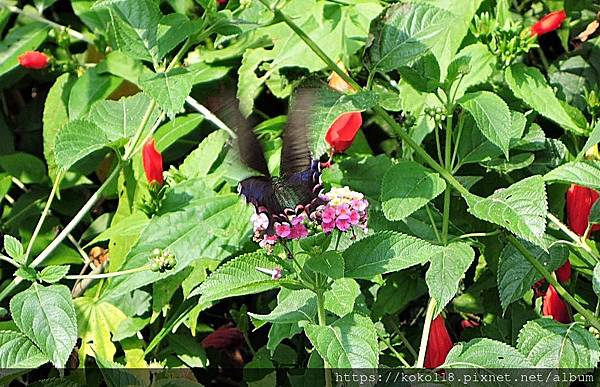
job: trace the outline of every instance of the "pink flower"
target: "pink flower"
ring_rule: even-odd
[[[335,223],[333,220],[329,222],[323,222],[322,224],[322,228],[324,233],[328,233],[332,231],[335,227]]]
[[[272,272],[271,278],[274,280],[277,280],[281,278],[282,276],[282,272],[281,268],[276,267]]]
[[[338,217],[338,218],[336,221],[336,227],[341,231],[347,231],[351,226],[349,219],[343,219]]]
[[[358,224],[360,220],[360,216],[358,212],[356,211],[351,211],[350,216],[350,222],[352,225],[356,225]]]
[[[275,223],[275,231],[278,236],[284,238],[288,237],[290,235],[291,231],[290,225],[287,223]]]
[[[362,199],[353,199],[355,200],[351,200],[350,204],[355,210],[360,212],[365,211],[368,205],[368,203],[366,200]]]
[[[300,215],[292,217],[291,222],[292,226],[294,226],[303,223],[304,219],[304,217],[303,215]]]
[[[308,231],[304,225],[304,224],[300,223],[293,226],[292,227],[291,232],[289,238],[292,239],[300,239],[305,237],[308,235]]]
[[[261,213],[259,214],[253,214],[251,218],[251,221],[253,224],[254,231],[261,230],[265,230],[268,228],[269,224],[269,220],[266,214],[265,213]]]
[[[259,242],[259,246],[262,248],[267,248],[274,245],[277,241],[277,239],[278,239],[276,235],[264,235],[263,239]]]
[[[322,214],[322,218],[323,222],[327,223],[331,223],[332,222],[335,220],[336,212],[335,208],[331,207],[326,207]]]
[[[339,206],[337,206],[336,211],[337,219],[342,219],[347,220],[345,219],[350,219],[350,209],[348,205],[347,204],[343,204]]]

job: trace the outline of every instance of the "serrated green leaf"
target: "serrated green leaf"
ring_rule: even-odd
[[[176,114],[182,110],[185,100],[189,96],[193,83],[193,74],[183,68],[176,68],[167,72],[154,73],[150,75],[145,75],[141,76],[139,81],[142,89],[150,96],[155,99],[158,104],[166,113],[172,119]]]
[[[159,151],[162,151],[177,143],[182,138],[192,132],[202,123],[204,119],[202,115],[194,113],[190,114],[177,116],[174,120],[170,120],[156,130],[154,137],[156,142],[156,146]]]
[[[202,257],[219,262],[231,255],[249,238],[251,231],[250,217],[253,210],[236,194],[217,194],[206,186],[202,178],[188,180],[166,190],[159,213],[151,219],[140,235],[138,240],[128,253],[121,270],[133,269],[147,265],[154,249],[158,247],[173,254],[177,262],[176,267],[164,273],[145,271],[115,278],[111,282],[108,290],[111,294],[120,295],[175,274],[187,267],[194,261]]]
[[[497,280],[500,302],[504,313],[509,305],[513,302],[519,299],[531,288],[534,283],[542,277],[523,255],[511,244],[507,244],[500,255],[497,276]],[[558,269],[565,261],[568,255],[568,249],[563,245],[554,245],[547,251],[526,241],[521,241],[528,251],[550,271]]]
[[[206,137],[198,146],[198,148],[193,151],[185,158],[184,162],[180,165],[179,170],[183,175],[189,178],[198,177],[204,177],[208,175],[213,165],[219,157],[228,139],[228,135],[223,130],[217,130]]]
[[[305,328],[305,333],[321,357],[333,368],[376,368],[378,365],[378,349],[376,329],[371,320],[367,317],[355,313],[351,313],[336,321],[332,324],[327,326],[321,326],[313,324],[308,324]]]
[[[448,12],[431,4],[421,3],[413,3],[411,4],[398,4],[390,6],[382,17],[373,22],[371,27],[372,41],[368,49],[371,71],[378,71],[387,72],[412,63],[430,49],[433,40],[440,37],[441,32],[446,29],[452,15]]]
[[[90,68],[79,78],[75,82],[72,86],[69,94],[68,113],[70,120],[74,120],[84,116],[95,102],[103,100],[111,94],[122,84],[123,80],[119,78],[106,73],[102,74],[98,68]]]
[[[199,304],[207,304],[211,302],[225,298],[248,294],[253,294],[279,287],[278,282],[267,275],[256,270],[257,267],[273,270],[277,265],[269,259],[265,252],[260,251],[255,253],[245,254],[240,256],[226,263],[220,267],[207,278],[200,286],[190,293],[189,298],[200,295]]]
[[[597,263],[594,268],[592,278],[592,284],[594,292],[600,297],[600,263]]]
[[[267,322],[276,323],[296,323],[302,321],[306,321],[313,322],[317,312],[317,301],[315,293],[307,289],[301,290],[290,291],[286,289],[282,289],[279,294],[277,306],[268,314],[261,315],[261,314],[248,313],[253,319],[257,329]]]
[[[578,155],[578,159],[581,159],[589,149],[600,142],[600,121],[598,121],[589,135],[588,139],[587,139],[585,144]]]
[[[323,274],[331,278],[336,279],[340,278],[344,276],[344,260],[340,253],[336,251],[330,250],[317,255],[313,256],[307,260],[305,264],[307,267],[315,272]]]
[[[273,354],[278,345],[286,338],[290,338],[299,333],[302,332],[302,328],[296,323],[284,324],[280,324],[274,323],[270,328],[268,336],[268,341],[266,346],[269,351]]]
[[[312,154],[316,157],[326,153],[329,149],[329,145],[326,143],[325,138],[327,132],[330,127],[341,114],[354,111],[363,111],[374,106],[378,101],[378,97],[376,93],[364,91],[349,95],[341,94],[330,88],[320,88],[316,93],[315,99],[308,122],[309,142]]]
[[[581,160],[567,163],[556,168],[544,175],[544,180],[548,182],[557,182],[571,184],[575,184],[595,189],[600,191],[600,161],[594,160]]]
[[[506,188],[500,189],[485,199],[472,195],[465,198],[469,206],[469,212],[477,218],[502,226],[522,238],[532,242],[540,246],[544,246],[542,239],[546,227],[547,201],[544,181],[541,176],[536,175],[522,180]]]
[[[466,94],[457,102],[472,115],[476,122],[479,129],[488,140],[499,147],[503,152],[507,159],[511,138],[511,114],[507,105],[500,97],[493,93],[486,91],[480,91]]]
[[[117,349],[111,340],[111,334],[117,331],[120,324],[127,319],[126,315],[118,308],[114,305],[102,299],[97,300],[91,297],[80,297],[75,299],[74,303],[78,321],[78,331],[79,335],[82,339],[82,344],[79,350],[80,361],[84,360],[86,356],[99,357],[106,360],[113,359]]]
[[[66,171],[70,169],[75,163],[97,150],[101,149],[111,143],[110,139],[106,135],[99,127],[90,121],[83,119],[79,119],[70,122],[61,128],[56,138],[56,143],[54,151],[57,165],[61,170]]]
[[[14,275],[18,277],[22,278],[25,280],[33,282],[37,280],[38,273],[35,269],[28,266],[21,266],[15,271]]]
[[[511,156],[508,160],[503,158],[499,158],[483,161],[479,164],[484,167],[489,171],[497,171],[498,173],[505,174],[509,173],[513,171],[525,168],[529,166],[534,162],[535,158],[534,153],[522,153],[515,155]]]
[[[30,369],[34,369],[48,362],[48,358],[35,346],[35,344],[24,335],[19,332],[2,330],[0,333],[0,367],[5,370],[13,368]]]
[[[13,152],[15,153],[0,156],[0,168],[2,169],[12,176],[18,179],[23,183],[27,184],[32,183],[43,183],[46,179],[46,169],[42,160],[35,156],[28,153],[20,152]]]
[[[111,361],[112,360],[105,359],[99,356],[95,356],[95,360],[108,387],[135,386],[147,386],[147,383],[142,380],[144,374],[148,370],[139,370],[125,368],[122,364]],[[140,371],[143,373],[140,375]]]
[[[440,368],[483,368],[490,372],[494,372],[493,368],[533,368],[532,363],[522,354],[514,348],[504,343],[486,338],[478,338],[465,343],[461,342],[454,346],[448,354],[444,363]],[[497,372],[500,374],[501,370]]]
[[[429,290],[430,297],[437,301],[434,316],[436,316],[443,310],[446,305],[456,294],[458,290],[460,281],[466,271],[470,266],[475,256],[474,250],[467,244],[459,241],[440,248],[430,259],[431,263],[426,275],[426,280]]]
[[[467,46],[461,49],[448,67],[447,79],[456,79],[460,78],[459,72],[462,66],[466,65],[469,70],[459,81],[454,83],[451,88],[450,95],[455,95],[455,99],[460,99],[470,87],[486,82],[488,78],[492,75],[496,65],[496,57],[493,55],[485,44],[479,42]]]
[[[357,299],[361,293],[359,284],[354,280],[350,278],[342,278],[334,280],[330,290],[326,291],[324,294],[324,303],[325,309],[330,311],[340,317],[342,317],[354,311]]]
[[[556,96],[555,93],[549,85],[543,75],[537,68],[529,67],[521,63],[510,65],[505,71],[505,78],[508,85],[515,95],[522,100],[539,113],[555,122],[565,129],[579,135],[585,134],[584,128],[580,128],[567,112]]]
[[[64,367],[77,340],[77,321],[74,307],[69,288],[63,285],[53,285],[46,287],[34,283],[30,288],[14,296],[10,302],[10,310],[15,323],[24,334],[37,345],[40,349],[57,368]]]
[[[547,318],[530,321],[519,332],[517,343],[517,348],[532,363],[533,367],[548,368],[592,369],[596,367],[600,357],[600,349],[597,339],[588,331],[578,323],[563,324]]]
[[[69,266],[66,265],[62,266],[57,266],[51,265],[43,268],[41,272],[39,273],[38,278],[43,281],[49,283],[55,283],[59,281],[66,276],[69,270]]]
[[[412,161],[401,161],[387,170],[382,180],[381,198],[383,211],[386,217],[390,220],[401,220],[407,217],[443,192],[446,186],[445,182],[438,174],[433,172],[417,163]]]
[[[369,279],[376,275],[401,270],[419,264],[427,262],[434,254],[438,252],[439,247],[417,238],[397,232],[385,231],[368,236],[356,242],[346,249],[343,254],[345,262],[345,277]]]
[[[17,262],[24,265],[24,248],[21,242],[16,238],[10,235],[5,234],[3,238],[4,248],[7,254]]]

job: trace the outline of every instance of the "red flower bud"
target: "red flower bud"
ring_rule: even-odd
[[[36,70],[40,70],[46,68],[49,63],[49,57],[42,52],[34,51],[28,51],[18,56],[18,61],[21,66],[27,68]]]
[[[163,162],[161,153],[157,150],[155,144],[154,139],[150,139],[144,144],[142,152],[143,165],[145,174],[148,182],[151,184],[155,182],[161,185],[164,183],[163,174]]]
[[[580,236],[584,235],[588,225],[590,210],[600,195],[593,189],[572,184],[566,194],[566,208],[568,225],[576,234]],[[593,225],[591,231],[596,231],[600,230],[600,225]]]
[[[560,10],[549,13],[532,26],[530,32],[532,36],[537,35],[542,35],[555,30],[559,28],[567,16],[564,10]]]
[[[424,366],[430,369],[436,368],[443,364],[447,355],[453,347],[452,341],[446,328],[443,316],[439,315],[432,321],[431,325],[425,359]]]
[[[567,307],[565,303],[560,297],[553,286],[549,285],[546,293],[543,300],[542,314],[545,316],[551,316],[555,320],[559,322],[567,324],[571,322],[571,319]]]
[[[362,124],[362,117],[360,112],[349,112],[339,115],[327,131],[325,139],[328,144],[330,145],[334,152],[342,152],[349,148],[352,144],[356,135]]]
[[[473,328],[479,327],[480,325],[480,323],[479,322],[474,320],[465,319],[461,321],[461,325],[462,329]]]
[[[571,277],[571,265],[569,260],[567,260],[560,268],[555,271],[556,276],[559,282],[564,283],[569,281]]]
[[[217,0],[217,2],[221,5],[226,4],[228,0]]]
[[[242,346],[244,342],[244,336],[241,330],[235,327],[227,326],[222,326],[205,337],[201,342],[202,346],[205,348],[214,348],[220,350],[229,350],[238,348]]]

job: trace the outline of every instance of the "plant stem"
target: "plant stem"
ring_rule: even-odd
[[[571,230],[554,215],[548,211],[547,218],[553,223],[562,231],[566,234],[575,242],[577,246],[581,248],[592,256],[596,261],[597,263],[600,259],[586,242]]]
[[[49,212],[50,208],[59,186],[62,179],[64,173],[61,170],[56,177],[47,201],[42,212],[33,232],[32,236],[27,246],[25,254],[25,261],[26,263],[33,246],[33,245]]]
[[[93,206],[100,198],[102,193],[113,181],[118,175],[121,169],[120,163],[111,173],[98,189],[88,200],[84,205],[59,234],[31,263],[29,266],[34,268],[44,261],[60,244],[78,224]],[[19,277],[18,277],[0,293],[0,302],[23,280]]]
[[[129,160],[132,155],[135,148],[143,131],[149,120],[156,106],[156,101],[157,100],[153,99],[148,106],[141,122],[135,133],[133,138],[130,139],[126,147],[124,155],[122,160]]]
[[[452,239],[451,242],[456,240],[474,237],[487,237],[496,235],[502,232],[499,228],[495,230],[490,232],[481,232],[464,234],[455,238]]]
[[[523,245],[520,241],[508,232],[506,235],[508,240],[529,262],[537,271],[543,275],[547,282],[553,286],[561,297],[571,305],[576,310],[595,328],[600,330],[600,321],[595,317],[593,313],[585,308],[569,294],[567,290],[560,284],[548,269],[531,254]]]
[[[324,294],[322,289],[318,289],[316,293],[317,297],[318,311],[318,321],[320,326],[326,326],[325,310],[324,303]],[[326,387],[332,387],[332,379],[331,375],[330,366],[327,361],[323,359],[324,363],[324,367],[325,383]]]
[[[195,110],[205,117],[204,118],[216,125],[219,128],[223,130],[227,133],[234,139],[237,138],[236,133],[224,123],[208,109],[201,104],[192,97],[188,96],[185,101],[189,105]]]
[[[0,255],[0,260],[7,262],[12,265],[16,267],[17,268],[21,267],[20,266],[17,262],[10,258],[1,254]]]
[[[25,12],[17,7],[13,6],[0,2],[0,6],[9,10],[10,12],[25,16],[37,21],[39,21],[49,25],[52,27],[64,30],[66,32],[72,37],[78,40],[83,41],[91,45],[95,43],[86,37],[81,33],[68,27],[59,24],[53,21],[46,19],[42,15],[38,14]]]
[[[140,267],[126,270],[122,271],[113,272],[98,274],[76,275],[68,275],[64,277],[67,279],[76,279],[74,280],[83,279],[100,279],[116,277],[120,276],[127,275],[143,271],[150,270],[150,265],[146,265]]]
[[[430,209],[428,204],[427,206],[426,204],[425,208],[429,218],[431,224],[435,235],[438,242],[442,244],[442,240],[438,230],[438,228],[436,224]]]
[[[446,171],[450,174],[452,173],[452,141],[453,109],[452,102],[449,96],[446,106],[446,110],[447,118],[445,130],[444,159],[444,166]],[[448,235],[450,211],[451,192],[452,186],[447,184],[444,193],[444,200],[442,228],[442,240],[445,245],[448,241]]]
[[[425,318],[424,326],[421,338],[420,346],[416,365],[414,366],[417,368],[423,368],[425,359],[431,325],[434,316],[433,315],[436,305],[436,301],[434,298],[430,298],[428,304],[426,313]]]

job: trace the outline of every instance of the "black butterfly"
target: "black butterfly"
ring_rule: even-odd
[[[284,127],[282,139],[283,143],[280,164],[280,176],[274,176],[270,174],[261,144],[253,131],[250,122],[244,118],[239,109],[239,103],[233,95],[233,88],[221,85],[218,95],[209,99],[210,108],[231,128],[236,131],[240,159],[245,165],[257,172],[257,176],[246,178],[240,182],[238,189],[248,202],[255,206],[257,213],[265,213],[270,219],[268,233],[272,232],[273,221],[288,221],[288,217],[305,212],[310,215],[323,201],[319,198],[322,190],[320,175],[321,164],[318,158],[314,158],[309,147],[308,122],[311,114],[311,105],[315,97],[316,88],[300,88],[294,93],[288,114],[287,122]]]

